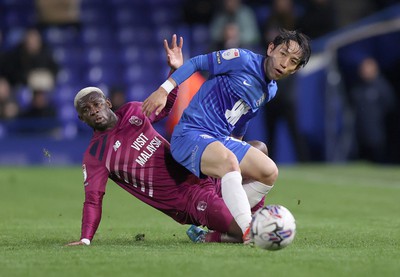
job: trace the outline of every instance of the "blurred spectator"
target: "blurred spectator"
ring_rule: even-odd
[[[366,58],[360,63],[358,72],[359,76],[359,83],[353,88],[351,92],[355,113],[355,125],[356,139],[358,146],[358,158],[376,162],[387,162],[388,153],[387,140],[387,116],[396,109],[396,97],[393,89],[384,76],[381,75],[379,66],[375,59],[371,58]]]
[[[27,85],[31,74],[38,70],[42,72],[47,71],[53,80],[53,84],[59,68],[53,57],[51,50],[44,45],[40,32],[36,28],[31,28],[27,30],[21,43],[7,53],[4,63],[4,73],[13,88],[20,85],[24,86]]]
[[[263,48],[265,43],[271,42],[279,33],[279,29],[284,28],[282,29],[292,30],[296,29],[296,17],[295,8],[293,0],[273,0],[272,5],[271,12],[266,21],[263,27]]]
[[[30,103],[26,109],[20,114],[19,120],[19,124],[17,128],[17,132],[31,134],[38,134],[57,135],[59,130],[59,125],[57,119],[57,113],[55,107],[50,100],[50,96],[49,92],[42,90],[32,90],[32,99]]]
[[[27,108],[21,115],[21,117],[26,118],[53,118],[56,116],[56,112],[55,108],[51,105],[50,100],[49,93],[45,91],[41,90],[34,90],[32,93],[32,100],[28,107]]]
[[[378,10],[377,6],[376,4],[377,0],[353,0],[350,5],[348,0],[334,0],[334,7],[336,10],[336,17],[337,23],[339,28],[344,27],[360,19],[369,15]]]
[[[216,43],[216,44],[211,47],[210,51],[215,51],[223,49],[236,48],[241,48],[242,46],[240,40],[240,31],[239,27],[236,22],[232,21],[228,21],[224,26],[223,28],[222,39],[217,42]]]
[[[58,1],[50,0],[35,0],[37,15],[38,19],[38,23],[43,26],[50,25],[74,25],[78,26],[80,22],[80,4],[81,0],[56,0]]]
[[[333,3],[336,11],[335,15],[338,28],[344,27],[376,12],[382,9],[398,4],[400,2],[397,0],[354,0],[350,2],[346,0],[331,0]]]
[[[209,25],[216,7],[215,0],[185,0],[183,4],[183,8],[184,18],[185,22],[191,25],[200,24]]]
[[[6,60],[6,56],[5,47],[3,43],[3,38],[4,40],[3,33],[3,32],[0,28],[0,76],[3,77],[5,75],[6,71],[6,63],[5,65]]]
[[[241,0],[222,0],[223,7],[219,9],[219,11],[213,18],[210,24],[211,43],[212,47],[223,44],[224,32],[226,26],[233,26],[231,25],[226,25],[229,24],[235,23],[239,30],[239,45],[244,48],[252,48],[257,47],[260,41],[260,33],[257,22],[256,16],[253,10],[249,7],[243,4]]]
[[[295,92],[295,76],[290,76],[284,81],[277,81],[279,89],[274,99],[269,104],[265,111],[268,138],[267,143],[269,151],[269,156],[273,159],[277,159],[276,155],[277,145],[277,132],[279,123],[286,123],[294,148],[297,162],[305,162],[310,160],[309,148],[305,138],[299,129],[297,119],[297,100]]]
[[[1,77],[0,78],[0,120],[7,120],[15,118],[18,115],[19,109],[17,102],[13,99],[12,92],[10,86],[8,82],[5,78]]]
[[[324,35],[329,32],[333,31],[337,28],[335,7],[333,3],[334,0],[311,0],[307,1],[304,7],[305,11],[299,20],[299,28],[305,33],[312,39],[314,39]]]
[[[271,101],[265,111],[268,139],[267,143],[269,150],[269,156],[276,160],[276,153],[277,145],[276,141],[277,137],[277,132],[279,124],[283,119],[286,124],[294,146],[297,161],[304,162],[309,160],[308,146],[298,127],[297,116],[297,99],[295,93],[295,89],[296,75],[291,75],[284,79],[277,81],[279,88],[275,98]],[[270,43],[279,32],[281,28],[292,30],[296,29],[296,19],[295,8],[293,0],[274,0],[272,6],[271,13],[267,19],[264,26],[263,33],[265,44]]]
[[[114,87],[110,89],[110,91],[109,98],[112,104],[112,110],[115,111],[117,110],[123,105],[127,102],[125,90],[120,87]]]

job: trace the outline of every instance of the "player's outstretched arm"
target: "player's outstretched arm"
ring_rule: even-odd
[[[174,34],[171,40],[171,44],[169,45],[167,40],[165,38],[164,43],[164,47],[166,54],[168,66],[169,65],[173,71],[177,69],[181,66],[183,65],[183,56],[182,52],[183,44],[183,37],[180,37],[179,42],[179,44],[177,44],[177,38],[176,34]]]
[[[176,86],[176,84],[174,80],[170,77],[164,84],[155,91],[143,102],[142,109],[144,114],[148,117],[155,111],[155,115],[157,116],[162,110],[165,107],[167,99],[169,92],[173,90]],[[162,86],[168,81],[172,89],[168,90]]]
[[[148,117],[155,111],[156,117],[160,113],[165,106],[167,101],[167,97],[170,92],[177,86],[176,82],[171,78],[170,78],[165,82],[143,102],[142,109],[144,114]],[[179,44],[177,44],[177,38],[176,34],[174,34],[171,41],[171,45],[169,45],[167,40],[164,40],[164,48],[166,52],[167,60],[168,64],[172,70],[175,70],[181,66],[182,66],[183,62],[182,48],[183,46],[183,39],[184,38],[180,37]]]

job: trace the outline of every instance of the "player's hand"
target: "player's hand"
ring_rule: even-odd
[[[167,99],[168,94],[164,89],[160,87],[159,89],[154,92],[143,102],[142,109],[143,113],[148,117],[155,111],[155,115],[157,116],[162,110],[165,107]]]
[[[81,241],[74,241],[76,242],[71,242],[65,245],[66,246],[75,246],[80,245],[84,245],[86,244]]]
[[[183,56],[182,52],[183,42],[183,37],[179,37],[179,46],[177,43],[177,36],[175,33],[172,37],[171,44],[169,45],[167,40],[165,38],[164,43],[164,48],[166,52],[167,60],[169,66],[174,70],[175,70],[180,67],[183,63]]]

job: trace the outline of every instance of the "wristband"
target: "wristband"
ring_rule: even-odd
[[[162,88],[166,90],[168,94],[174,89],[174,85],[168,80],[166,80],[161,86]]]
[[[90,245],[90,241],[91,240],[85,238],[81,239],[81,241],[82,242],[86,245]]]

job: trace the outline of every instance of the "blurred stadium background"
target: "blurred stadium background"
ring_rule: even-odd
[[[142,101],[163,82],[168,72],[161,41],[175,33],[185,38],[184,54],[186,58],[209,51],[209,30],[206,24],[187,24],[183,7],[189,1],[179,0],[82,0],[60,1],[0,0],[0,27],[2,34],[1,50],[6,51],[16,45],[21,39],[27,27],[38,25],[44,40],[52,49],[60,68],[52,96],[52,102],[57,108],[57,117],[49,120],[0,120],[0,165],[27,165],[48,164],[59,165],[80,164],[83,153],[91,136],[91,130],[78,121],[73,105],[73,97],[80,88],[87,86],[99,86],[108,92],[112,86],[122,87],[128,100]],[[396,90],[398,107],[400,96],[400,5],[393,1],[387,1],[386,5],[354,22],[350,22],[327,34],[312,40],[313,55],[308,66],[299,73],[296,82],[298,125],[311,151],[310,162],[336,163],[350,161],[353,145],[354,119],[346,95],[345,86],[347,81],[355,78],[356,67],[363,58],[372,56],[379,62],[382,71]],[[67,24],[42,22],[38,14],[38,2],[43,2],[49,7],[56,3],[76,4],[75,19]],[[280,121],[277,135],[278,140],[276,162],[289,164],[298,162],[285,120]],[[389,120],[388,144],[390,151],[387,162],[400,163],[400,113],[398,109]],[[268,141],[264,118],[260,116],[251,123],[247,138]],[[271,1],[243,1],[256,11],[258,22],[261,26],[270,12]],[[20,87],[14,92],[20,107],[26,106],[31,96],[27,87]],[[44,125],[56,126],[57,132],[50,134],[26,131],[26,126],[40,128]],[[299,13],[304,12],[306,1],[295,1]],[[156,126],[162,135],[167,135],[165,121]]]

